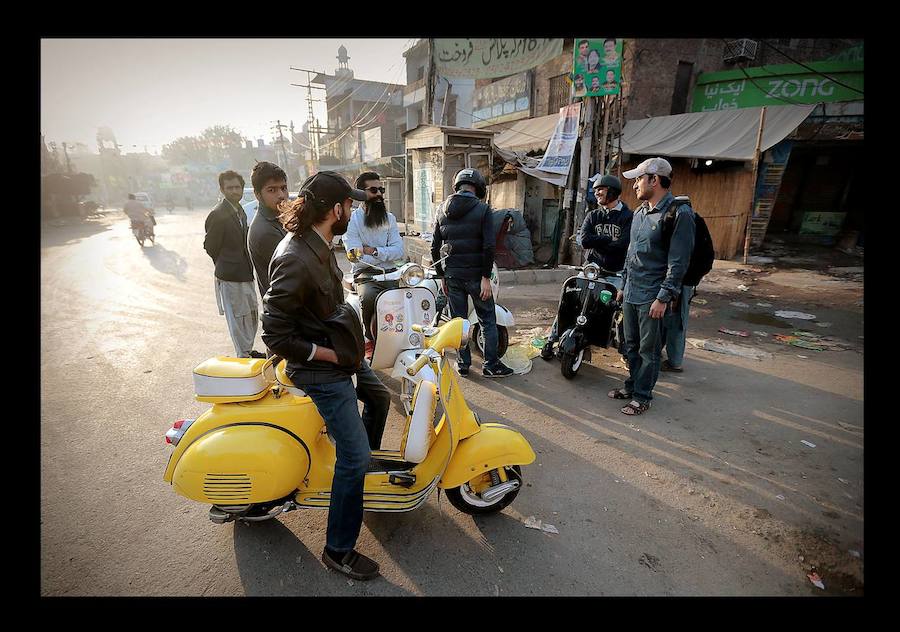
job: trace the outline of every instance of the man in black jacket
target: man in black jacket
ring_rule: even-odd
[[[514,372],[498,359],[498,337],[495,308],[490,281],[494,260],[495,238],[490,207],[482,201],[486,194],[486,184],[479,170],[468,168],[457,173],[454,183],[455,193],[445,200],[438,209],[436,214],[431,251],[433,261],[440,259],[440,249],[444,241],[451,243],[451,252],[445,263],[437,265],[439,275],[445,270],[444,291],[449,299],[451,316],[466,318],[468,314],[468,298],[472,299],[484,336],[484,359],[483,376],[492,378],[509,376]],[[458,359],[459,375],[467,376],[471,362],[471,352],[467,347],[459,350]]]
[[[258,304],[253,282],[253,268],[247,246],[248,229],[246,215],[239,203],[243,193],[244,179],[239,173],[229,170],[219,174],[218,180],[223,199],[208,215],[205,224],[204,248],[215,264],[215,285],[217,301],[220,315],[224,315],[234,345],[236,357],[266,357],[261,353],[252,349],[258,326]]]
[[[287,174],[276,164],[263,161],[256,164],[251,173],[251,181],[258,204],[258,211],[250,223],[248,237],[248,247],[255,271],[260,297],[264,296],[269,286],[269,265],[274,251],[287,232],[278,217],[280,204],[288,199]]]
[[[293,383],[304,391],[315,403],[336,446],[336,460],[332,485],[323,561],[326,565],[355,579],[366,580],[379,576],[378,564],[354,550],[362,522],[364,481],[372,450],[379,446],[390,404],[390,394],[363,359],[364,345],[361,324],[355,310],[344,301],[340,270],[333,251],[333,236],[345,234],[350,217],[352,199],[365,201],[365,192],[353,189],[345,179],[335,172],[323,171],[306,180],[301,187],[300,196],[282,216],[287,233],[275,250],[269,268],[270,285],[263,299],[263,340],[269,349],[287,360],[287,373]],[[362,418],[358,412],[357,396],[365,403]],[[350,378],[355,372],[357,379],[356,390]]]

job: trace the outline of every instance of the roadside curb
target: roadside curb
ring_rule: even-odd
[[[502,285],[526,285],[545,284],[550,283],[559,284],[577,273],[577,270],[562,268],[556,268],[552,269],[533,269],[511,270],[501,270],[499,273],[499,280]]]

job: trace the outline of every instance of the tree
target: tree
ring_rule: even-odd
[[[209,158],[212,163],[216,164],[230,161],[231,154],[230,149],[239,148],[243,145],[243,137],[229,125],[215,125],[204,130],[200,137],[207,149]]]
[[[209,162],[209,153],[206,145],[202,138],[190,136],[180,137],[168,144],[164,145],[161,152],[164,159],[171,163],[180,164],[186,164],[190,163],[205,164]]]

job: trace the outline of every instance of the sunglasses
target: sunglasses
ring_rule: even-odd
[[[370,193],[374,194],[379,193],[384,194],[385,190],[385,187],[378,187],[372,186],[364,189]]]

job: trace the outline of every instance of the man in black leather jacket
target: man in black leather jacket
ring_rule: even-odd
[[[353,189],[344,178],[335,172],[323,171],[307,179],[301,187],[298,198],[281,217],[288,232],[276,248],[269,267],[269,287],[263,299],[263,342],[276,354],[286,359],[288,377],[315,402],[336,447],[337,460],[334,471],[323,560],[326,565],[355,579],[366,580],[379,576],[378,564],[354,550],[362,522],[364,481],[372,450],[379,447],[390,404],[390,394],[365,361],[362,327],[356,312],[344,300],[340,272],[333,251],[332,238],[346,231],[351,211],[351,200],[366,200],[365,192]],[[362,418],[358,412],[357,395],[365,404]],[[351,378],[355,373],[358,378],[355,390]]]

